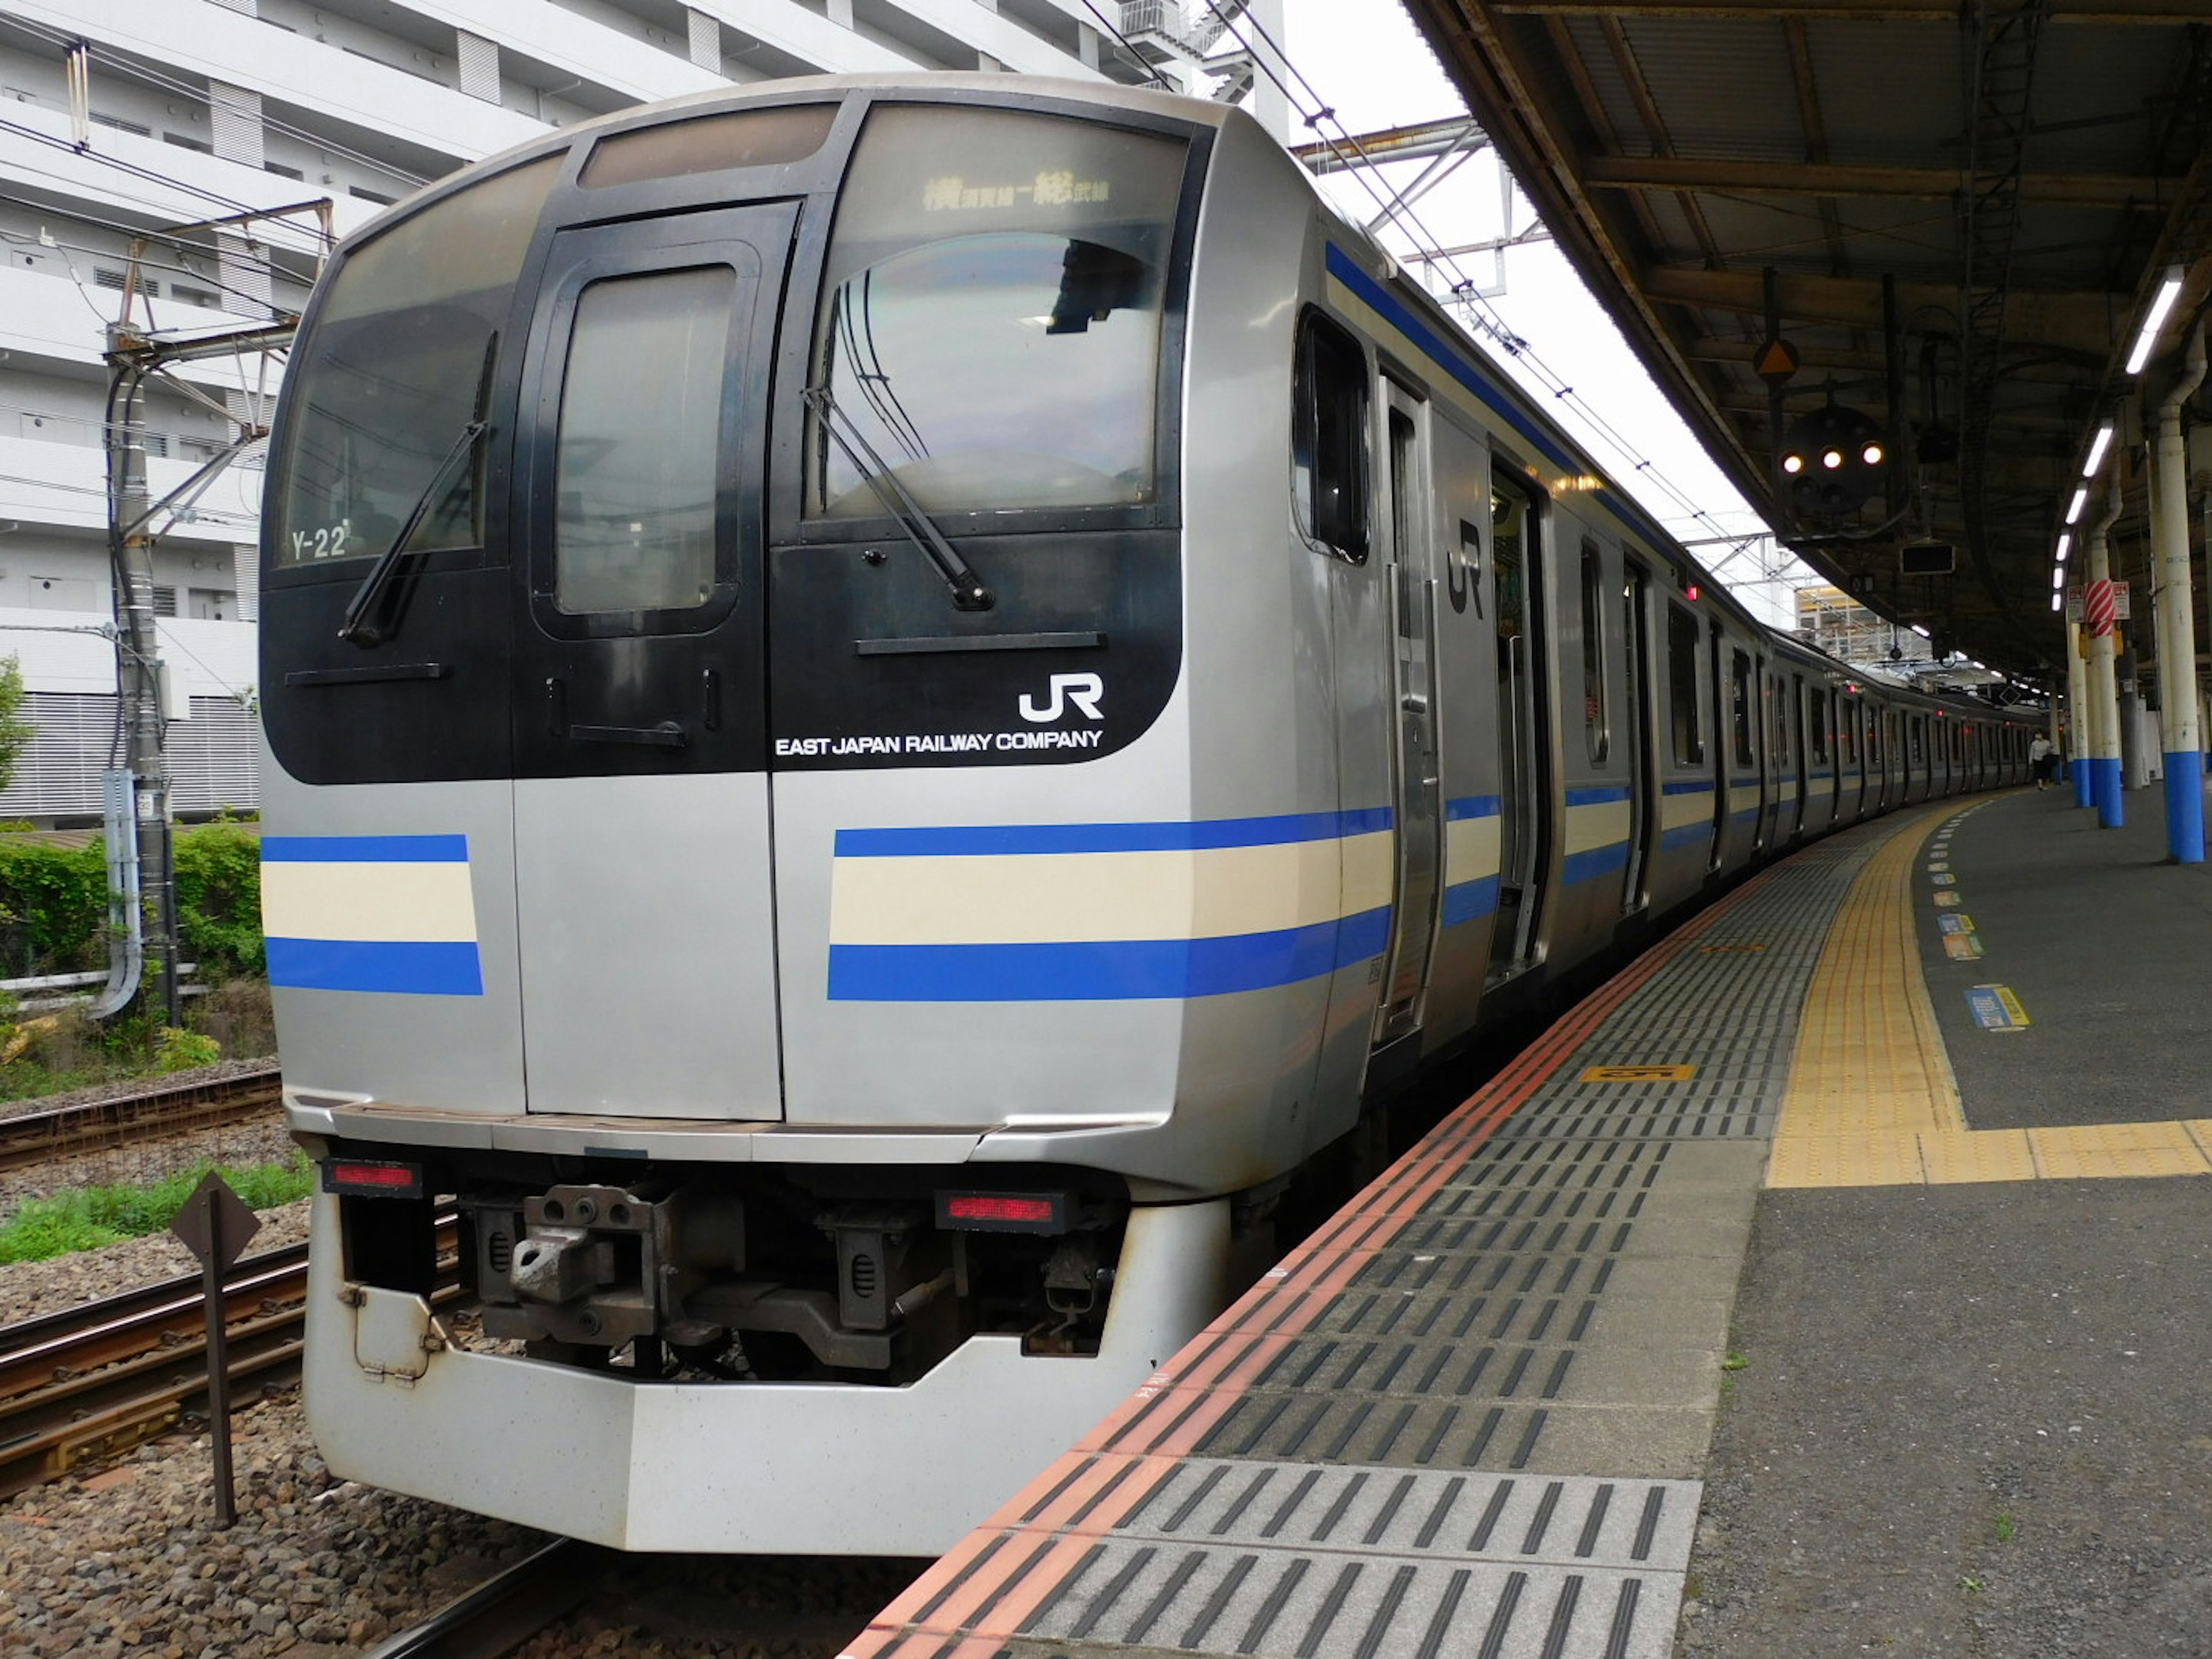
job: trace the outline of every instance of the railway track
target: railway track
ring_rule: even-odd
[[[501,1659],[544,1629],[570,1613],[592,1593],[615,1559],[612,1552],[576,1540],[557,1540],[491,1578],[416,1626],[396,1634],[362,1656],[362,1659]]]
[[[0,1498],[114,1456],[179,1425],[187,1405],[206,1394],[205,1303],[198,1274],[141,1288],[0,1329]],[[307,1247],[300,1244],[245,1258],[234,1266],[225,1285],[227,1367],[236,1399],[249,1387],[289,1378],[303,1348]],[[441,1230],[441,1259],[449,1256],[456,1237],[450,1218]],[[459,1286],[447,1280],[437,1294],[441,1306],[460,1297]]]
[[[231,1123],[273,1109],[281,1103],[281,1069],[275,1065],[219,1079],[154,1086],[95,1101],[36,1110],[0,1119],[0,1170],[19,1168],[80,1152],[113,1149],[127,1136],[166,1135]]]

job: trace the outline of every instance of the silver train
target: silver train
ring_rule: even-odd
[[[319,1162],[306,1402],[338,1474],[624,1548],[928,1553],[944,1547],[1146,1377],[1267,1260],[1285,1215],[1372,1158],[1381,1103],[1778,852],[1897,805],[2025,779],[2027,720],[1865,684],[1734,605],[1237,111],[1146,93],[990,75],[788,81],[617,115],[481,163],[396,208],[343,248],[305,318],[272,447],[262,574],[266,922],[292,1127]],[[431,1294],[447,1214],[481,1316],[443,1313]]]

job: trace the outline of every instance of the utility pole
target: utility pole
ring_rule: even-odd
[[[178,941],[160,652],[154,608],[154,546],[143,441],[143,339],[120,322],[106,330],[106,354],[111,373],[106,432],[111,502],[109,528],[119,708],[137,856],[138,896],[146,906],[145,958],[155,967],[165,1024],[179,1023]],[[111,982],[111,996],[100,1000],[104,1012],[116,1012],[137,989]],[[110,820],[109,833],[118,834],[122,826]],[[112,997],[122,997],[114,1008],[106,1006]]]
[[[138,997],[147,965],[152,965],[165,1024],[179,1024],[179,947],[166,744],[166,686],[155,606],[155,520],[189,511],[216,477],[267,434],[255,398],[250,416],[229,411],[240,428],[234,440],[158,501],[150,500],[143,440],[144,388],[149,378],[165,377],[183,394],[208,404],[207,396],[174,380],[173,370],[183,363],[215,358],[282,360],[293,338],[298,319],[288,314],[246,328],[167,339],[131,321],[147,238],[132,243],[119,319],[106,329],[107,501],[120,731],[125,763],[104,775],[111,928],[109,980],[92,1009],[98,1019],[117,1015]],[[242,228],[258,221],[312,216],[319,228],[313,246],[316,275],[333,241],[331,202],[327,198],[173,228],[163,238]]]

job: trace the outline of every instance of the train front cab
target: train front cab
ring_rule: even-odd
[[[1176,1346],[1222,1299],[1233,1191],[1304,1157],[1332,965],[1283,972],[1186,1016],[1191,989],[1141,980],[1217,959],[1176,882],[1194,860],[1328,862],[1328,887],[1242,883],[1263,908],[1286,892],[1334,935],[1342,820],[1333,799],[1250,799],[1249,762],[1194,780],[1183,658],[1182,371],[1189,251],[1212,130],[1131,98],[1093,125],[1078,105],[990,76],[985,109],[952,108],[977,88],[786,84],[763,103],[621,117],[459,179],[345,250],[304,327],[264,522],[270,949],[293,1125],[329,1163],[404,1170],[420,1195],[319,1197],[307,1369],[310,1420],[334,1469],[386,1486],[629,1547],[908,1553],[949,1541]],[[451,1340],[422,1299],[431,1195],[461,1196],[465,1265],[486,1299],[488,1341]],[[1053,1236],[939,1228],[931,1206],[972,1187]],[[908,494],[872,484],[870,454],[897,456]],[[1231,1073],[1215,1052],[1277,1056],[1280,1073]],[[1147,953],[1140,927],[1165,914],[1187,937]],[[730,1367],[721,1334],[742,1331],[752,1376]],[[1260,830],[1215,848],[1199,819]],[[978,384],[972,346],[1020,382]],[[1111,866],[1097,892],[1058,878]]]

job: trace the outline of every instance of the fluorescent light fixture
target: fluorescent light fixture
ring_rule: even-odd
[[[2183,270],[2178,266],[2169,268],[2151,302],[2125,365],[2125,373],[2131,376],[2139,374],[2146,364],[2160,332],[2179,296],[2184,284]]]
[[[1930,630],[1926,627],[1914,623],[1911,628],[1911,631],[1924,639],[1930,637]]]
[[[2064,572],[2063,568],[2056,568],[2052,573],[2052,586],[2054,590],[2062,589],[2064,584]]]
[[[2066,562],[2070,550],[2071,532],[2062,532],[2057,540],[2056,552],[2056,562],[2062,565]]]
[[[2063,601],[2062,593],[2054,592],[2051,599],[2051,609],[2055,613],[2060,611],[2063,608]]]
[[[2108,420],[2100,426],[2094,440],[2090,451],[2082,468],[2081,476],[2085,478],[2092,478],[2096,476],[2106,456],[2114,433],[2114,423]]]
[[[2065,515],[2064,522],[2070,526],[2079,521],[2086,507],[2089,494],[2087,487],[2081,487],[2075,491]]]

